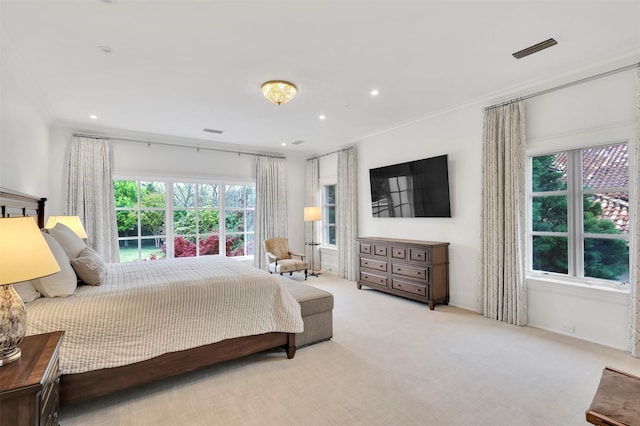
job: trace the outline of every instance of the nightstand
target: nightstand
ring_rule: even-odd
[[[59,381],[60,375],[58,355],[64,332],[57,332],[27,336],[20,345],[22,354],[20,359],[10,364],[0,367],[0,425],[31,426],[43,426],[58,425],[57,421],[59,402]]]

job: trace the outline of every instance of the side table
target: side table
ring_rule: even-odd
[[[310,242],[311,243],[306,243],[304,244],[311,247],[311,271],[312,272],[307,275],[312,276],[318,277],[320,274],[320,272],[316,272],[315,267],[315,260],[314,255],[316,248],[316,246],[320,246],[322,244],[318,243]]]
[[[58,425],[59,389],[60,372],[59,367],[59,350],[64,334],[63,330],[55,332],[29,336],[25,337],[20,346],[22,354],[20,359],[0,368],[0,424],[20,426],[24,425],[35,426],[43,426]]]

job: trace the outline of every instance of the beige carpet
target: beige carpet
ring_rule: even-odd
[[[621,351],[533,328],[518,327],[486,319],[472,312],[438,304],[435,311],[430,311],[426,305],[371,290],[357,290],[355,284],[326,273],[318,278],[310,277],[306,283],[330,291],[335,297],[333,340],[300,349],[293,360],[287,360],[283,352],[275,351],[259,354],[84,404],[61,408],[60,421],[62,426],[82,425],[443,425],[586,425],[584,411],[590,406],[603,368],[607,365],[640,375],[640,361]]]

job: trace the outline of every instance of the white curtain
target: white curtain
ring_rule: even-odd
[[[356,249],[356,239],[358,235],[358,211],[357,156],[356,147],[351,147],[338,153],[338,171],[336,193],[336,240],[339,256],[338,267],[339,276],[351,281],[357,281],[358,260]]]
[[[265,239],[276,237],[288,238],[287,195],[286,163],[284,159],[260,156],[256,161],[256,206],[254,236],[254,267],[267,270],[267,263],[263,243]]]
[[[305,207],[321,206],[320,192],[319,187],[319,159],[317,158],[306,160],[305,193]],[[312,222],[305,222],[305,242],[315,242],[320,241],[319,234],[320,236],[321,227],[317,223],[312,226]],[[311,259],[311,251],[315,249],[317,246],[306,245],[306,253],[307,259]],[[317,253],[314,253],[314,259],[318,259]],[[312,237],[312,229],[315,234]]]
[[[108,139],[74,136],[70,142],[67,169],[67,214],[79,216],[85,228],[88,238],[88,245],[98,252],[106,262],[119,262],[118,234],[115,210],[110,142]]]
[[[527,325],[527,307],[524,271],[525,259],[525,234],[526,230],[525,209],[525,126],[524,105],[521,101],[485,110],[482,175],[481,244],[481,287],[479,305],[480,310],[486,317],[518,325]]]
[[[630,350],[633,356],[640,357],[640,245],[640,150],[640,68],[636,68],[636,125],[635,138],[632,142],[634,146],[634,157],[633,159],[635,166],[630,170],[634,172],[632,176],[633,184],[631,187],[635,189],[635,196],[630,199],[635,199],[634,206],[635,221],[631,229],[630,248],[631,257],[630,272],[630,281],[631,285],[630,296],[630,313],[629,317],[630,341]]]

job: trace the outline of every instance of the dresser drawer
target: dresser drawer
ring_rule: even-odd
[[[409,260],[417,262],[425,263],[430,264],[431,262],[430,255],[430,251],[422,249],[410,249],[409,252]]]
[[[360,245],[360,253],[363,254],[371,254],[372,252],[372,247],[370,244],[362,243]]]
[[[388,287],[388,280],[386,276],[382,276],[371,273],[360,271],[360,281],[365,285],[372,284],[376,286]]]
[[[384,245],[376,245],[378,244],[374,245],[374,253],[376,256],[380,256],[387,257],[388,253],[388,246]]]
[[[391,257],[394,259],[402,260],[406,260],[407,258],[407,253],[408,249],[405,247],[396,246],[392,246],[391,249]]]
[[[394,263],[392,266],[392,273],[396,275],[400,275],[414,279],[429,282],[429,268],[412,266],[407,265],[403,264],[398,264]]]
[[[422,285],[401,280],[393,279],[392,282],[392,288],[403,292],[421,296],[427,298],[428,296],[428,285]]]
[[[367,268],[376,270],[382,272],[387,272],[387,262],[384,262],[370,259],[366,258],[361,258],[360,261],[360,266],[364,268]]]

